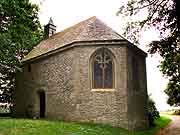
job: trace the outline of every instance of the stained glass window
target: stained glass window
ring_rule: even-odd
[[[109,88],[113,88],[113,75],[114,77],[113,71],[114,65],[111,53],[106,49],[103,48],[103,49],[98,50],[94,56],[92,64],[93,74],[93,79],[92,77],[93,83],[93,88],[96,89],[100,88],[103,89]]]

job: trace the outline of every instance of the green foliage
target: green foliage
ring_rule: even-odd
[[[155,103],[150,97],[149,95],[148,100],[148,114],[149,124],[150,126],[154,126],[156,124],[154,123],[155,119],[156,119],[160,117],[159,113],[155,105]]]
[[[10,109],[8,108],[0,107],[0,114],[5,113],[10,113]]]
[[[152,112],[155,119],[160,117],[159,112],[156,107],[155,104],[155,103],[152,98],[149,97],[148,100],[148,112]]]
[[[39,42],[42,37],[42,31],[39,20],[38,15],[38,7],[35,5],[30,3],[29,0],[1,0],[0,3],[0,57],[0,102],[10,102],[13,89],[14,89],[15,77],[15,72],[19,69],[20,63],[20,61],[28,51],[32,49],[33,46]]]
[[[16,134],[21,135],[47,135],[153,135],[161,128],[167,125],[170,121],[171,120],[165,117],[160,117],[162,118],[159,118],[155,121],[156,125],[156,127],[151,128],[145,131],[137,132],[130,132],[126,130],[121,128],[117,128],[106,125],[97,124],[83,123],[70,123],[58,121],[34,120],[22,119],[12,119],[8,118],[4,119],[0,118],[0,134],[3,135],[12,135]]]
[[[171,114],[174,115],[180,115],[180,109],[178,109],[176,110]]]
[[[149,53],[152,54],[159,53],[162,58],[162,60],[159,67],[164,76],[168,78],[169,82],[165,92],[168,96],[169,97],[167,103],[171,105],[172,106],[179,106],[180,104],[180,8],[179,10],[180,5],[180,1],[178,0],[128,0],[128,3],[122,6],[117,14],[127,16],[134,19],[130,19],[128,23],[127,24],[126,30],[124,34],[132,41],[138,43],[138,39],[140,34],[142,30],[150,28],[155,28],[159,31],[160,35],[160,40],[151,42],[149,46]]]

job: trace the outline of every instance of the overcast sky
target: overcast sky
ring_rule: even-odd
[[[117,12],[122,2],[126,2],[126,0],[30,0],[34,3],[39,4],[40,8],[40,13],[39,15],[41,24],[43,25],[47,24],[50,17],[52,17],[55,25],[57,26],[57,32],[58,32],[66,28],[86,19],[92,16],[96,16],[120,34],[123,34],[122,27],[126,21],[124,18],[119,18],[121,17],[116,16],[116,12]],[[158,55],[152,57],[148,54],[147,63],[147,72],[148,94],[152,94],[152,98],[155,100],[157,108],[160,110],[164,110],[169,108],[169,105],[166,104],[166,98],[167,98],[163,91],[166,87],[167,81],[166,79],[162,77],[162,75],[157,67],[159,65],[159,61],[160,59]],[[158,39],[158,32],[154,30],[149,30],[151,31],[144,32],[142,36],[141,35],[140,44],[142,45],[138,46],[145,51],[147,51],[147,48],[145,47],[149,42],[153,40]]]

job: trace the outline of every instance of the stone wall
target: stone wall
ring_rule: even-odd
[[[31,114],[35,117],[39,117],[39,97],[38,92],[43,91],[45,91],[46,97],[46,114],[47,118],[61,118],[61,112],[58,111],[58,108],[61,108],[61,111],[70,111],[71,107],[70,103],[65,106],[60,106],[62,101],[63,102],[69,102],[70,98],[69,98],[73,90],[73,74],[74,74],[73,70],[73,66],[75,63],[75,61],[73,61],[74,57],[74,51],[75,50],[71,49],[55,55],[50,57],[47,59],[41,59],[40,61],[32,62],[34,63],[24,65],[22,73],[18,73],[20,74],[17,80],[17,88],[15,93],[15,97],[20,96],[17,98],[15,98],[16,102],[15,100],[16,105],[15,105],[18,109],[15,108],[15,113],[20,111],[19,110],[20,108],[21,114],[22,114],[26,115],[28,108],[28,106],[31,106],[33,114]],[[29,73],[28,68],[30,64],[31,68],[31,70]],[[24,99],[20,98],[23,93],[24,95]],[[21,102],[24,101],[26,102]]]
[[[140,130],[144,129],[148,127],[148,122],[147,115],[148,117],[147,110],[147,93],[146,68],[146,61],[145,57],[140,54],[134,50],[128,49],[128,91],[128,111],[129,129],[132,130]]]
[[[118,126],[126,128],[128,127],[127,122],[127,87],[126,82],[127,84],[126,77],[127,70],[126,67],[126,47],[108,47],[108,48],[115,56],[115,79],[115,89],[111,91],[92,91],[91,88],[91,81],[90,58],[93,53],[98,49],[102,47],[82,47],[84,48],[78,47],[80,48],[76,48],[76,58],[80,58],[75,62],[77,63],[75,79],[76,81],[74,86],[75,90],[74,97],[79,100],[78,101],[76,105],[77,107],[76,112],[77,112],[75,120],[76,119],[82,121],[91,121],[101,123],[108,123],[114,126]]]
[[[96,123],[105,123],[124,128],[131,129],[135,125],[131,123],[135,121],[137,126],[138,121],[144,120],[144,114],[145,112],[142,107],[146,103],[144,103],[146,96],[145,89],[143,80],[141,86],[142,92],[143,101],[136,97],[137,95],[133,93],[131,76],[129,72],[132,70],[130,66],[131,60],[127,54],[128,51],[126,46],[120,45],[118,46],[107,46],[108,49],[114,54],[115,58],[115,89],[108,91],[91,91],[91,82],[90,59],[91,55],[99,48],[104,46],[82,46],[71,48],[67,50],[60,52],[48,57],[34,62],[30,64],[31,70],[29,73],[28,68],[29,64],[24,65],[23,71],[17,75],[17,87],[14,96],[15,107],[14,112],[14,116],[27,117],[27,116],[34,117],[39,117],[39,97],[38,92],[45,91],[46,99],[46,113],[45,111],[46,118],[52,119],[56,119],[68,121],[93,122]],[[143,71],[141,80],[143,79],[145,72],[143,68],[145,66],[143,62],[144,58],[140,58],[142,59],[142,68],[138,69]],[[138,108],[133,107],[135,103]],[[133,118],[137,115],[137,119]]]

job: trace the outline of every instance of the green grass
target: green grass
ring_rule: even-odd
[[[134,135],[153,135],[163,127],[167,126],[171,121],[172,120],[167,117],[163,116],[162,115],[159,119],[155,120],[155,122],[156,126],[149,129],[145,131],[138,132]]]
[[[162,117],[156,121],[158,127],[152,128],[146,131],[133,133],[121,128],[116,128],[106,125],[96,124],[70,123],[58,121],[36,120],[20,119],[4,118],[0,118],[0,135],[152,135],[161,128],[159,127],[163,127],[169,123],[171,121],[168,118]]]

